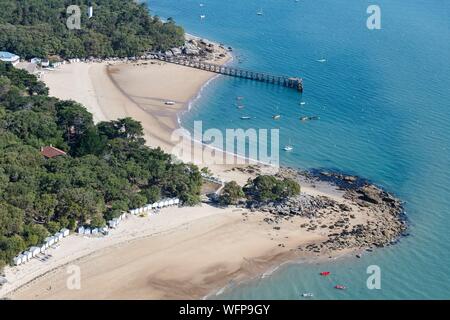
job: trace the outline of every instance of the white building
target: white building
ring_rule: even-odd
[[[35,64],[37,65],[41,63],[42,60],[39,58],[35,58],[37,57],[33,58],[30,60],[30,63]]]
[[[84,227],[79,227],[78,230],[79,235],[80,234],[84,234]]]
[[[62,236],[65,237],[69,236],[70,232],[69,229],[64,228],[63,230],[62,228],[60,232],[64,235]]]
[[[45,240],[46,243],[48,247],[52,246],[55,242],[54,237],[47,237]]]
[[[32,257],[31,253],[30,253],[26,251],[27,252],[23,252],[22,255],[22,264],[25,263],[31,259]]]
[[[19,255],[13,259],[14,265],[18,266],[22,264],[22,259],[23,255]]]
[[[16,65],[20,62],[20,57],[12,53],[3,51],[0,51],[0,61],[7,62],[8,62],[15,66]]]
[[[32,255],[32,257],[35,257],[41,253],[40,247],[31,247],[29,250],[29,251]]]
[[[93,7],[91,3],[89,3],[88,12],[88,18],[92,18],[93,16]]]
[[[63,234],[61,232],[57,232],[54,236],[58,239],[58,241],[62,240],[63,238]]]

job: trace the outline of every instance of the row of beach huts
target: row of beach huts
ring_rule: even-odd
[[[109,229],[117,228],[121,221],[126,218],[127,213],[123,213],[123,214],[116,218],[112,219],[107,222],[107,226],[100,228],[96,228],[84,227],[82,226],[78,228],[78,234],[83,235],[97,235],[102,234],[107,236]],[[170,198],[172,199],[167,199],[151,204],[145,206],[140,208],[130,210],[129,213],[133,215],[137,215],[147,213],[151,210],[154,210],[177,205],[181,204],[180,199],[176,198]]]
[[[44,241],[43,245],[30,247],[28,250],[17,256],[13,259],[14,265],[18,266],[27,262],[38,256],[40,254],[45,254],[48,249],[66,237],[69,236],[70,232],[69,230],[64,228],[59,232],[55,233],[55,235],[47,237]]]
[[[175,206],[180,204],[180,199],[176,198],[170,198],[172,199],[167,199],[156,202],[152,204],[149,204],[143,207],[135,209],[130,210],[130,213],[134,215],[143,214],[141,213],[146,213],[151,210],[159,209],[167,207]]]
[[[18,266],[27,262],[41,254],[45,254],[49,248],[64,238],[70,235],[70,231],[67,229],[63,229],[53,236],[47,237],[41,246],[33,246],[13,259],[14,264]],[[81,235],[101,235],[99,234],[107,235],[110,229],[116,228],[120,223],[120,222],[126,218],[127,213],[123,213],[122,215],[107,222],[107,226],[100,228],[94,228],[81,226],[77,229],[77,233]],[[136,215],[146,213],[151,210],[159,209],[172,206],[178,205],[182,202],[177,198],[170,198],[172,199],[167,199],[135,209],[130,210],[130,214]]]

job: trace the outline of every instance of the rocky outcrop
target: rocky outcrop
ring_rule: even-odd
[[[307,222],[300,225],[301,229],[313,232],[328,232],[327,240],[320,243],[311,244],[300,249],[315,253],[330,252],[343,249],[369,249],[375,247],[382,247],[393,244],[405,233],[407,226],[402,202],[381,188],[359,177],[329,172],[304,172],[289,168],[282,168],[277,175],[281,178],[286,177],[295,179],[302,185],[308,184],[313,188],[320,183],[325,183],[329,186],[331,185],[343,193],[343,201],[337,201],[325,196],[313,196],[305,194],[289,199],[279,203],[251,204],[252,208],[273,214],[274,218],[265,222],[276,223],[279,218],[298,216],[308,218]]]

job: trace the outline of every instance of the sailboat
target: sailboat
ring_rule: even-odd
[[[243,120],[249,120],[252,118],[249,116],[241,116],[240,119]]]
[[[291,143],[291,141],[289,138],[289,144],[284,146],[283,150],[288,152],[293,150],[293,147]]]
[[[262,7],[257,13],[257,15],[262,16],[263,14],[263,12]]]
[[[276,114],[271,117],[275,120],[279,120],[281,117],[281,115],[277,113],[278,114]],[[278,112],[278,108],[277,106],[277,110]]]

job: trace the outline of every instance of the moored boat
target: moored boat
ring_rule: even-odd
[[[343,285],[337,285],[333,288],[340,290],[344,290],[347,288]]]

